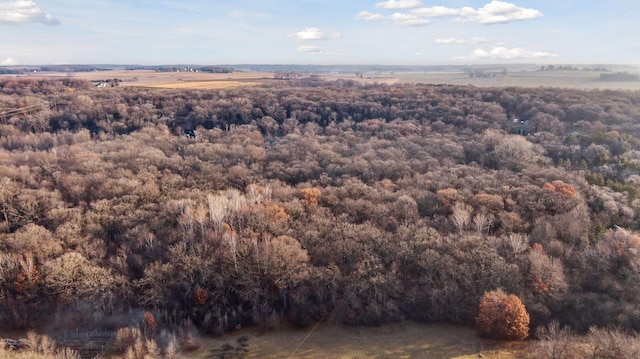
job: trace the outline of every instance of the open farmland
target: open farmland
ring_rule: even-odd
[[[305,77],[314,72],[318,78],[328,81],[343,80],[352,80],[360,83],[393,84],[407,84],[411,83],[440,84],[483,87],[550,87],[586,90],[600,89],[623,90],[640,90],[640,81],[604,81],[600,79],[601,71],[571,70],[539,71],[534,68],[506,68],[506,75],[502,75],[503,68],[492,68],[487,70],[488,76],[470,77],[467,71],[461,67],[457,69],[435,71],[425,70],[375,71],[364,72],[362,76],[355,76],[360,72],[343,69],[338,72],[329,72],[324,70],[304,69]],[[258,85],[273,81],[274,74],[265,70],[258,72],[210,73],[204,72],[160,72],[152,70],[108,70],[106,71],[78,72],[34,72],[21,75],[0,75],[0,79],[8,78],[59,79],[68,78],[81,79],[95,82],[120,79],[119,86],[179,89],[224,89]],[[637,73],[637,69],[630,67],[614,69],[632,74]]]
[[[421,83],[439,83],[455,85],[471,85],[479,87],[510,87],[514,86],[523,87],[553,87],[579,89],[591,90],[592,89],[610,89],[633,90],[640,89],[640,81],[619,82],[601,81],[599,78],[600,72],[590,71],[553,71],[549,72],[539,71],[522,71],[518,72],[509,73],[504,77],[500,77],[470,78],[466,73],[458,72],[412,73],[404,73],[399,75],[399,83],[406,83],[416,82]]]
[[[524,87],[528,88],[545,87],[567,88],[585,90],[601,89],[622,90],[640,90],[640,81],[616,82],[599,80],[600,72],[592,71],[553,71],[549,72],[539,71],[527,71],[509,72],[505,77],[478,77],[472,78],[464,71],[422,71],[420,72],[393,72],[381,73],[365,76],[361,79],[357,79],[352,75],[339,75],[327,76],[327,80],[344,79],[354,79],[360,82],[369,83],[403,84],[414,83],[460,85],[464,86],[469,85],[479,87]]]
[[[273,74],[261,72],[210,73],[200,72],[159,72],[151,70],[111,70],[107,71],[101,71],[66,73],[62,72],[47,72],[29,73],[25,75],[0,75],[0,78],[62,79],[67,78],[81,79],[94,82],[118,79],[120,80],[119,86],[134,87],[144,87],[178,89],[221,89],[256,85],[273,78]]]
[[[245,86],[252,86],[259,85],[261,82],[245,81],[233,81],[229,80],[225,81],[193,81],[171,82],[166,82],[142,85],[133,85],[140,87],[156,88],[177,89],[224,89],[240,87]]]

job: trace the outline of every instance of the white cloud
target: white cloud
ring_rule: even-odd
[[[512,3],[497,0],[493,0],[482,7],[477,9],[471,7],[453,8],[442,6],[437,6],[417,8],[414,5],[419,2],[407,1],[395,1],[391,0],[386,2],[376,4],[376,7],[380,7],[386,9],[412,8],[411,15],[424,20],[437,17],[456,16],[458,21],[468,21],[483,24],[496,24],[537,18],[542,16],[539,10],[520,7]],[[380,14],[374,14],[364,11],[355,16],[358,19],[373,20],[380,20],[385,17]],[[402,25],[406,25],[403,21],[398,23]],[[421,25],[426,22],[422,22]]]
[[[389,1],[380,2],[376,4],[375,3],[375,7],[386,9],[406,9],[415,8],[421,6],[423,3],[419,0],[387,0]]]
[[[453,44],[467,44],[467,40],[462,39],[450,38],[440,38],[435,41],[438,44],[452,45]]]
[[[467,39],[447,38],[440,38],[435,41],[437,44],[450,45],[455,45],[474,44],[483,43],[488,41],[488,39],[484,37],[472,37],[471,39]]]
[[[311,45],[303,45],[299,47],[298,46],[297,51],[306,53],[315,54],[322,54],[322,50],[317,46]]]
[[[310,27],[312,28],[306,28],[303,30],[296,33],[290,34],[286,36],[297,38],[296,39],[300,41],[314,40],[318,40],[323,38],[324,36],[320,29],[315,27]]]
[[[17,62],[11,58],[7,58],[3,60],[0,60],[0,66],[6,66],[13,65],[17,64]]]
[[[532,19],[543,16],[538,10],[525,8],[520,7],[514,4],[497,0],[494,0],[477,10],[470,7],[464,7],[460,9],[460,14],[464,19],[481,24],[489,24],[506,23],[514,21]]]
[[[416,15],[401,13],[395,13],[390,17],[393,22],[399,25],[404,26],[421,26],[425,25],[429,23],[429,21],[425,19],[417,17]]]
[[[305,41],[327,39],[337,39],[341,37],[341,34],[338,32],[334,32],[328,35],[328,36],[321,32],[319,28],[312,27],[310,28],[305,28],[304,30],[291,34],[289,34],[286,36],[295,38],[299,41]]]
[[[42,10],[33,1],[25,0],[16,0],[16,1],[0,3],[0,25],[16,25],[30,23],[38,23],[46,25],[59,25],[60,21]]]
[[[508,48],[504,46],[495,46],[488,51],[481,48],[474,50],[470,58],[473,59],[501,59],[505,60],[522,59],[533,59],[547,57],[553,57],[557,55],[551,53],[539,51],[532,51],[521,48]]]
[[[360,11],[355,17],[356,20],[371,21],[380,21],[386,19],[386,16],[377,13],[373,13],[366,11]]]
[[[412,10],[411,12],[416,15],[423,17],[434,17],[451,16],[460,15],[460,9],[449,8],[442,6],[433,6],[435,7],[421,8]]]

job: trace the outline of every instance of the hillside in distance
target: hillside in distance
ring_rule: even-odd
[[[474,324],[482,294],[499,288],[523,301],[531,319],[531,330],[555,320],[582,332],[595,325],[639,330],[640,250],[640,94],[636,91],[591,90],[543,87],[488,87],[368,82],[345,79],[330,81],[314,78],[272,81],[254,86],[219,89],[97,88],[85,80],[67,77],[58,79],[12,79],[0,81],[0,322],[3,327],[36,327],[55,322],[65,325],[90,322],[112,327],[144,322],[150,330],[194,325],[204,332],[223,333],[249,324],[267,328],[283,320],[305,326],[322,320],[353,325],[375,325],[406,320]],[[134,310],[142,313],[117,323],[112,319]]]

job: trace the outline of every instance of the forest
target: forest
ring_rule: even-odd
[[[220,334],[248,325],[271,327],[284,320],[303,326],[322,321],[351,325],[377,325],[405,320],[475,325],[482,295],[495,290],[517,296],[529,313],[531,330],[554,322],[584,333],[591,327],[615,326],[627,330],[640,330],[640,92],[603,90],[584,91],[555,88],[479,88],[468,86],[413,84],[363,84],[346,80],[274,80],[264,86],[217,90],[172,90],[133,88],[95,88],[88,82],[68,78],[59,80],[0,80],[0,327],[32,328],[63,321],[111,323],[126,313],[139,312],[149,327],[177,328],[190,323],[203,332]],[[36,105],[37,110],[1,116],[5,112]]]

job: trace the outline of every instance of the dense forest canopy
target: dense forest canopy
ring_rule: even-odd
[[[3,326],[21,327],[42,325],[69,311],[99,319],[134,309],[145,310],[167,327],[191,321],[204,331],[222,333],[242,325],[271,325],[283,319],[304,325],[323,319],[340,323],[375,325],[403,319],[473,323],[482,294],[497,289],[516,295],[528,309],[533,327],[555,320],[579,330],[610,324],[640,330],[640,235],[640,92],[584,91],[550,88],[485,88],[426,85],[364,85],[349,81],[280,81],[268,86],[222,90],[95,89],[87,82],[68,79],[56,81],[14,80],[0,82],[0,321]]]

